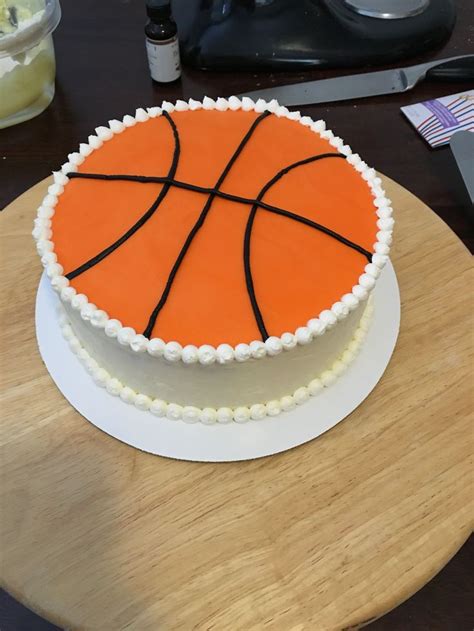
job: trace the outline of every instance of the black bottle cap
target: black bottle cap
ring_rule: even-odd
[[[146,11],[148,16],[152,19],[161,19],[165,18],[170,17],[171,13],[171,9],[170,0],[147,0],[146,5]]]

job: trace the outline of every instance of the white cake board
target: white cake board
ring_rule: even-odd
[[[43,274],[38,289],[36,305],[36,329],[40,353],[49,372],[60,391],[76,410],[95,426],[119,440],[144,451],[171,458],[194,461],[215,462],[235,461],[259,458],[284,451],[310,441],[333,427],[353,411],[370,394],[385,371],[395,346],[398,335],[400,319],[400,299],[397,281],[393,267],[390,263],[384,269],[374,291],[374,316],[361,351],[345,373],[336,382],[302,405],[278,416],[241,424],[236,423],[208,425],[192,424],[155,417],[149,412],[141,411],[97,386],[78,359],[71,351],[56,324],[58,298],[51,287],[48,278]]]

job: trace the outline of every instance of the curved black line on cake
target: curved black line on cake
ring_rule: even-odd
[[[106,174],[75,172],[68,173],[68,178],[85,179],[91,179],[109,181],[130,181],[138,183],[158,183],[163,184],[168,183],[178,188],[208,195],[212,194],[223,199],[252,206],[255,205],[262,209],[300,222],[308,226],[318,230],[336,239],[357,251],[366,257],[370,263],[373,255],[364,248],[340,234],[321,224],[303,216],[267,203],[261,200],[243,197],[214,188],[210,187],[204,187],[165,176],[142,176],[123,174]],[[325,157],[336,157],[344,159],[344,155],[337,153],[319,154]]]
[[[175,277],[194,238],[203,225],[213,202],[216,193],[211,193],[208,198],[196,222],[189,233],[175,262],[170,273],[161,297],[158,303],[151,314],[146,328],[143,333],[144,336],[150,338],[158,316],[165,304],[169,295]],[[252,124],[223,170],[215,185],[214,189],[219,189],[229,172],[253,134],[255,130],[262,121],[270,115],[270,112],[264,112],[259,117],[254,120]]]
[[[263,342],[269,337],[256,296],[251,269],[250,256],[250,248],[251,238],[255,217],[259,206],[255,203],[251,208],[246,226],[244,237],[244,246],[243,257],[247,290],[256,322],[260,332]],[[320,160],[333,157],[344,157],[339,154],[329,153],[324,154],[318,154],[296,162],[282,169],[264,185],[257,196],[259,202],[267,192],[283,177],[292,170],[301,166]],[[334,233],[338,241],[339,240],[345,243],[345,239]]]
[[[112,244],[74,270],[64,276],[69,280],[71,280],[94,266],[113,252],[124,243],[132,236],[151,218],[167,194],[171,187],[171,183],[165,183],[152,205],[137,222],[118,239]],[[180,142],[178,130],[173,120],[167,112],[162,113],[171,126],[174,138],[174,151],[171,165],[168,174],[168,178],[173,178],[176,172],[179,160],[180,152]],[[67,176],[71,177],[72,173]]]

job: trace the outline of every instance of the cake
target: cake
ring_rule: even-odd
[[[97,385],[125,401],[159,417],[206,423],[258,420],[294,408],[331,385],[353,360],[369,327],[373,308],[371,295],[389,253],[393,228],[392,209],[376,173],[320,120],[315,122],[272,101],[205,97],[202,103],[192,99],[144,109],[96,129],[54,176],[54,181],[38,210],[33,233],[42,262],[53,288],[59,294],[61,309],[57,325]]]

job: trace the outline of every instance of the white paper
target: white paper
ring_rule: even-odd
[[[465,92],[438,98],[402,107],[401,110],[422,137],[434,148],[448,143],[451,137],[460,130],[474,131],[474,89]]]

